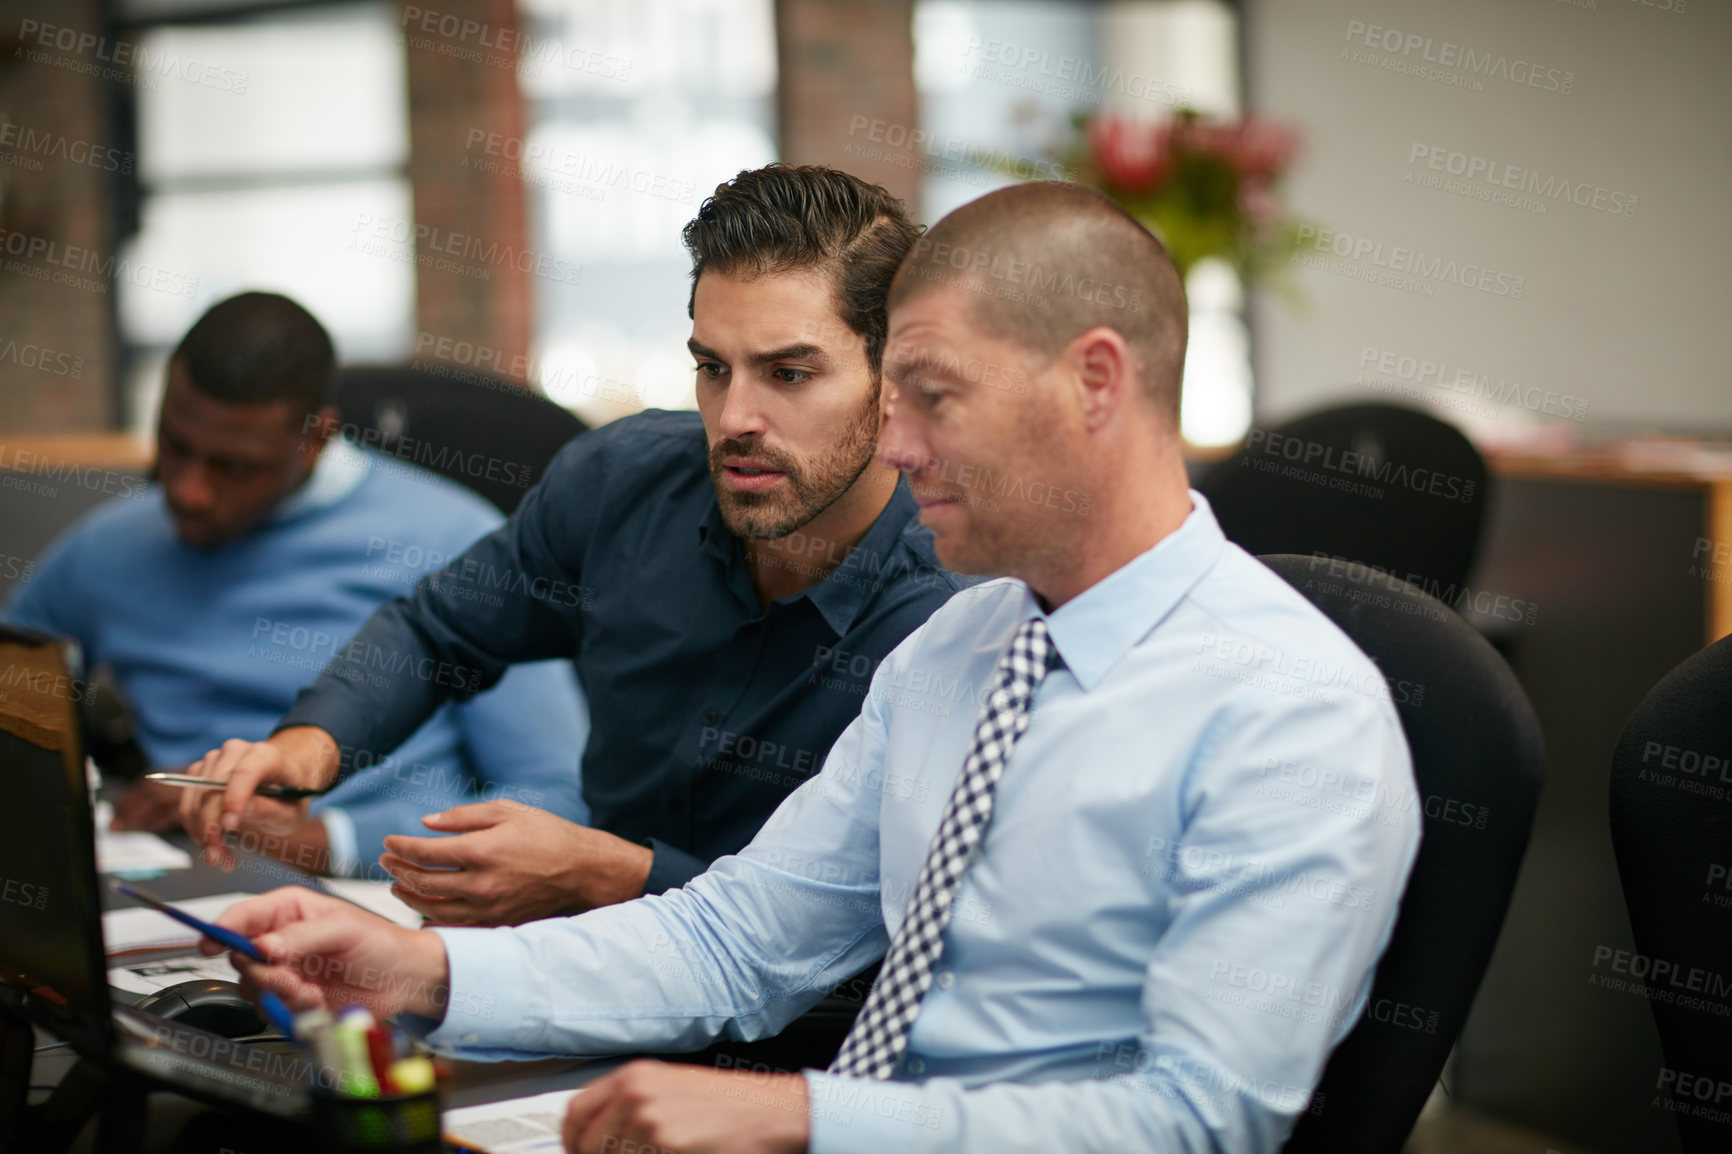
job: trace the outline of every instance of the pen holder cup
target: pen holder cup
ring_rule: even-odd
[[[436,1089],[419,1094],[372,1098],[349,1098],[316,1091],[312,1096],[311,1122],[321,1154],[438,1154],[441,1149],[440,1098]]]

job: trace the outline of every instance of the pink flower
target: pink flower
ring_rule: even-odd
[[[1167,123],[1149,124],[1102,116],[1092,120],[1088,127],[1088,140],[1095,163],[1111,186],[1128,193],[1141,193],[1159,187],[1169,175],[1172,163],[1171,131]]]
[[[1207,156],[1226,164],[1245,181],[1265,184],[1279,177],[1292,161],[1298,146],[1298,134],[1286,126],[1250,117],[1235,121],[1225,121],[1197,116],[1180,116],[1172,124],[1172,149],[1179,154]]]
[[[1299,142],[1298,133],[1292,128],[1272,122],[1248,117],[1237,126],[1237,166],[1243,178],[1254,183],[1267,183],[1279,177],[1291,163],[1298,149]]]
[[[1175,135],[1180,146],[1184,151],[1214,157],[1235,168],[1238,149],[1238,125],[1197,117],[1184,117],[1176,122],[1178,130]]]

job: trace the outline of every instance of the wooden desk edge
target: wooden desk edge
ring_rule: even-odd
[[[148,472],[154,456],[154,445],[129,433],[34,434],[0,432],[0,470],[31,472],[40,467],[95,467],[142,474]]]
[[[1703,538],[1699,545],[1703,555],[1694,558],[1692,562],[1708,572],[1704,578],[1705,612],[1709,645],[1732,633],[1732,564],[1716,562],[1715,556],[1723,550],[1732,553],[1732,478],[1715,481],[1709,488]]]
[[[1502,479],[1548,480],[1679,489],[1703,489],[1718,483],[1732,481],[1732,471],[1646,468],[1632,467],[1610,456],[1507,453],[1484,453],[1488,471]]]

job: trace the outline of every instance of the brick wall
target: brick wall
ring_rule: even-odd
[[[101,79],[85,72],[111,66],[93,40],[103,35],[98,0],[0,0],[0,407],[0,430],[24,432],[60,432],[106,428],[115,421],[113,377],[115,362],[111,239],[108,234],[109,168],[131,158],[112,150]],[[89,34],[94,42],[83,44],[45,27]],[[56,47],[56,35],[71,46]]]
[[[515,70],[517,22],[514,0],[436,0],[402,7],[410,103],[410,171],[416,223],[432,229],[421,246],[416,274],[419,333],[496,350],[499,364],[509,364],[529,354],[532,321],[531,273],[510,256],[528,249],[526,191],[513,165],[487,164],[488,155],[473,143],[478,132],[522,138],[526,118]]]
[[[780,153],[786,163],[832,165],[887,188],[917,211],[919,151],[868,141],[871,121],[902,127],[895,137],[901,139],[917,125],[917,104],[913,73],[912,0],[777,0],[776,19],[778,40]]]

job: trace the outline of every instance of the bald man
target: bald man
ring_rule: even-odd
[[[1278,1150],[1308,1100],[1330,1051],[1361,1013],[1419,838],[1408,749],[1377,668],[1303,598],[1222,536],[1203,497],[1186,489],[1177,424],[1186,317],[1180,281],[1160,244],[1109,201],[1074,185],[1028,184],[992,193],[941,220],[905,260],[893,284],[880,458],[907,474],[946,566],[1001,577],[958,594],[877,668],[866,702],[815,778],[791,795],[750,845],[674,893],[515,929],[409,932],[306,890],[282,890],[231,909],[224,923],[256,938],[269,963],[238,962],[249,983],[299,1002],[413,1011],[433,1023],[430,1040],[502,1054],[670,1052],[773,1033],[842,977],[883,956],[883,970],[832,1070],[760,1075],[635,1061],[574,1097],[565,1122],[566,1149],[718,1151]]]

